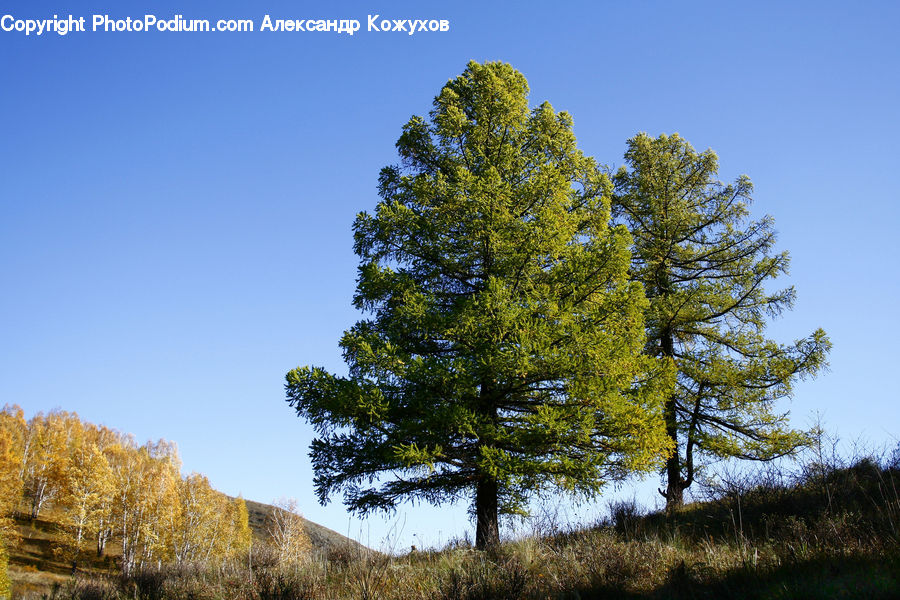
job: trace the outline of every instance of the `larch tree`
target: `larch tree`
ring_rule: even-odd
[[[739,458],[765,461],[792,453],[809,439],[803,431],[792,429],[786,412],[779,411],[775,401],[791,395],[793,382],[823,369],[830,344],[822,329],[789,344],[779,344],[765,337],[767,321],[793,306],[796,291],[791,287],[772,291],[766,286],[789,270],[789,253],[775,251],[776,234],[772,217],[749,221],[752,185],[746,175],[727,185],[717,180],[718,158],[710,149],[699,154],[678,134],[653,137],[641,133],[627,142],[626,163],[615,176],[614,217],[628,226],[634,239],[632,277],[643,285],[651,306],[647,312],[648,352],[669,362],[677,372],[676,384],[665,401],[666,432],[676,449],[667,461],[664,472],[666,489],[661,491],[671,512],[682,505],[684,492],[693,482],[697,468],[705,459]]]
[[[667,385],[659,362],[643,355],[645,299],[639,284],[628,280],[631,239],[625,227],[609,227],[611,180],[577,148],[570,115],[545,103],[530,110],[526,78],[507,64],[471,62],[463,74],[447,83],[435,99],[429,118],[412,117],[397,143],[401,164],[384,168],[379,176],[380,201],[373,214],[360,213],[354,224],[354,249],[360,260],[354,306],[370,315],[347,331],[340,342],[350,373],[345,378],[314,367],[296,368],[287,374],[287,400],[318,432],[311,448],[317,494],[322,502],[341,490],[351,511],[389,510],[407,498],[434,504],[468,498],[475,522],[477,548],[488,548],[499,543],[499,514],[523,514],[532,495],[557,490],[592,497],[611,478],[659,466],[668,449],[658,391]]]

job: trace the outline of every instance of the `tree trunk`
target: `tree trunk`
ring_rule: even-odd
[[[499,545],[498,498],[498,487],[496,479],[487,475],[482,475],[476,486],[475,506],[476,518],[476,548],[480,550],[492,549]]]
[[[483,550],[495,548],[499,545],[498,500],[498,482],[495,476],[487,474],[479,468],[476,473],[475,507],[476,523],[476,549]],[[480,389],[478,410],[494,428],[497,424],[498,416],[493,397],[494,382],[488,378],[481,382]],[[479,442],[479,452],[482,447],[491,445],[492,435],[485,435]]]
[[[683,503],[684,482],[681,476],[681,468],[679,451],[677,441],[677,421],[675,417],[674,401],[666,402],[665,413],[667,434],[675,444],[673,454],[666,460],[666,467],[667,487],[664,495],[666,499],[666,512],[670,515],[682,507]]]
[[[678,444],[678,419],[676,401],[674,394],[666,399],[664,406],[664,415],[667,436],[672,440],[674,448],[672,455],[666,460],[666,469],[667,487],[664,496],[666,500],[666,511],[669,516],[683,506],[683,494],[686,484],[681,475],[680,451]],[[671,331],[663,330],[661,337],[662,356],[674,361],[674,340]]]
[[[102,557],[105,549],[105,547],[109,534],[107,527],[105,523],[101,521],[100,529],[99,529],[97,537],[97,557]]]

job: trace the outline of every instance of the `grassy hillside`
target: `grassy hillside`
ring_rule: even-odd
[[[363,546],[354,540],[332,530],[304,518],[303,522],[305,533],[309,538],[314,550],[319,553],[327,554],[337,549],[349,548],[355,550],[362,550]],[[272,505],[246,500],[249,517],[249,521],[255,540],[264,540],[268,538],[267,525],[271,518],[274,509]]]
[[[41,518],[33,520],[19,516],[15,520],[20,542],[10,549],[9,571],[13,586],[13,597],[29,597],[38,598],[50,594],[54,586],[63,586],[72,581],[72,564],[60,556],[57,550],[61,536],[58,523],[59,513],[51,507]],[[355,541],[311,521],[303,519],[305,531],[310,540],[314,554],[323,556],[350,551],[361,552],[364,548]],[[118,575],[117,559],[122,553],[114,538],[107,546],[102,557],[89,555],[82,559],[78,567],[77,578],[83,579],[93,577],[113,577]],[[268,524],[274,509],[272,505],[246,500],[250,525],[253,533],[254,544],[258,546],[269,539]]]
[[[60,537],[60,528],[56,520],[58,513],[50,509],[46,515],[34,520],[20,517],[15,518],[16,528],[21,540],[10,548],[9,574],[12,582],[13,596],[22,595],[34,595],[47,593],[54,584],[60,585],[70,580],[72,576],[72,564],[60,556],[57,550]],[[106,551],[104,557],[99,558],[91,555],[85,557],[81,566],[82,571],[94,574],[111,574],[117,572],[116,558],[119,554],[118,547],[113,544]]]
[[[168,568],[127,578],[77,578],[65,582],[52,597],[76,599],[103,598],[111,600],[196,598],[256,600],[381,598],[392,600],[584,599],[588,598],[745,600],[855,598],[900,599],[900,466],[894,461],[861,460],[849,465],[810,464],[794,477],[771,471],[757,477],[727,482],[711,500],[690,505],[673,518],[660,513],[642,514],[639,508],[629,503],[614,505],[610,518],[592,527],[571,532],[547,523],[538,535],[505,543],[496,553],[480,553],[461,543],[440,550],[390,556],[369,552],[320,553],[291,568],[255,565],[253,569],[209,565],[187,569]],[[265,516],[265,506],[254,506],[257,517]]]

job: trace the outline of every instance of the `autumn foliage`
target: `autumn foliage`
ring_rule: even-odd
[[[229,560],[247,556],[252,542],[246,505],[241,498],[233,499],[213,489],[206,477],[196,472],[182,477],[176,444],[162,440],[139,445],[131,435],[81,421],[76,414],[57,410],[26,419],[18,406],[5,406],[0,417],[0,558],[17,539],[13,517],[28,519],[46,518],[49,511],[61,530],[54,552],[76,569],[90,555],[101,557],[114,547],[123,572],[166,563],[180,564]]]

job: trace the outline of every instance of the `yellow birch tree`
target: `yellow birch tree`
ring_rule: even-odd
[[[296,499],[280,499],[273,504],[274,509],[269,520],[268,531],[280,564],[289,564],[298,562],[309,553],[311,544],[305,530],[302,517],[298,511]]]

